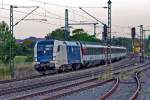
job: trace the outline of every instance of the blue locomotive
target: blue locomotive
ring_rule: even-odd
[[[97,65],[101,64],[105,62],[105,53],[106,47],[97,43],[93,43],[74,41],[62,41],[56,40],[50,39],[52,40],[46,40],[38,41],[35,46],[34,49],[34,55],[35,63],[34,65],[36,70],[39,72],[43,74],[46,74],[52,71],[60,71],[75,70],[79,69],[82,67],[88,67],[92,65]],[[125,47],[113,46],[111,46],[111,55],[112,61],[114,60],[118,60],[123,58],[127,55],[127,51]]]

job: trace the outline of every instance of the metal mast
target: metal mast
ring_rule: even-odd
[[[21,7],[10,5],[10,31],[11,35],[10,40],[10,56],[9,54],[10,57],[9,62],[10,64],[11,78],[14,78],[14,49],[13,45],[14,39],[14,32],[13,29],[14,31],[14,26],[18,25],[18,24],[31,14],[37,9],[40,7],[38,6],[26,6],[28,7],[24,6],[19,6]],[[32,7],[36,8],[34,9],[30,12],[17,22],[14,24],[13,21],[14,21],[13,18],[13,9],[16,8],[34,8]]]
[[[96,38],[96,24],[94,22],[93,26],[94,24],[94,35]]]
[[[68,40],[69,38],[69,30],[68,17],[68,9],[65,9],[65,29],[64,36],[65,40]]]
[[[106,48],[107,53],[106,57],[107,61],[107,64],[109,68],[109,74],[110,74],[112,69],[111,66],[111,3],[113,3],[109,0],[108,3],[108,25],[107,30],[108,28],[107,41],[106,39],[107,43],[107,50]]]
[[[13,55],[14,57],[13,52],[13,41],[14,43],[13,39],[14,41],[13,36],[13,26],[14,28],[13,21],[13,7],[11,4],[10,9],[10,31],[11,35],[10,42],[10,63],[9,61],[10,65],[11,77],[12,78],[14,78],[14,62]]]
[[[143,27],[143,25],[140,25],[140,63],[143,63],[144,61],[145,48],[144,45],[145,40],[144,37],[145,37],[144,32],[149,31],[150,31],[150,30],[145,30]]]
[[[144,55],[144,48],[143,35],[143,25],[140,25],[140,63],[144,62],[143,61]]]

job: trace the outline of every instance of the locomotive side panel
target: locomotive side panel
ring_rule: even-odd
[[[56,70],[60,69],[61,66],[67,64],[68,64],[67,57],[67,53],[65,52],[67,52],[66,48],[66,44],[62,41],[55,41],[55,50],[53,51],[55,56],[55,69],[58,69]]]

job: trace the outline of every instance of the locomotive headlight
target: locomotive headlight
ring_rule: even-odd
[[[40,64],[40,62],[35,62],[35,64]]]
[[[56,60],[55,56],[53,59],[54,60]]]

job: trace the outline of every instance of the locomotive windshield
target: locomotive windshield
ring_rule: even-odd
[[[38,61],[45,62],[49,62],[49,60],[52,60],[53,54],[53,41],[40,41],[37,46],[37,56],[38,54],[37,58],[38,56]]]

